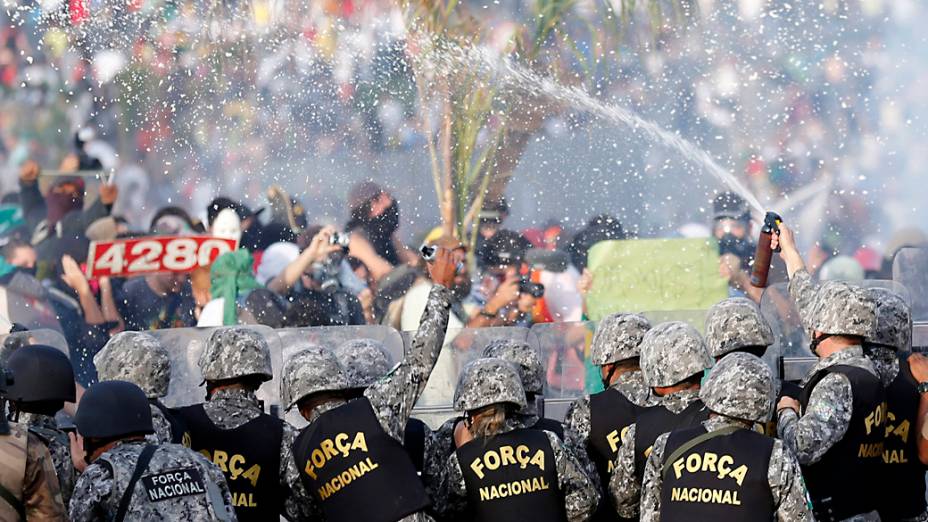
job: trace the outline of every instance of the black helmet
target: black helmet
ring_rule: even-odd
[[[84,393],[75,417],[75,422],[78,432],[84,437],[99,439],[111,439],[130,435],[154,433],[150,406],[145,394],[137,385],[123,381],[105,381],[93,385]]]
[[[743,197],[733,192],[722,192],[713,201],[713,220],[726,219],[732,219],[740,221],[750,221],[750,207]]]
[[[54,401],[75,402],[76,395],[73,369],[70,361],[66,355],[53,347],[42,345],[28,345],[15,350],[6,363],[7,368],[15,375],[15,381],[7,388],[7,399],[17,402],[50,402]]]
[[[492,238],[488,239],[483,252],[483,266],[491,267],[504,266],[519,266],[523,262],[526,252],[531,246],[528,240],[518,233],[513,231],[505,230],[501,230],[495,234]]]

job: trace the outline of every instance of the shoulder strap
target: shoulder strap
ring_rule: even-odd
[[[738,426],[726,426],[716,430],[702,434],[688,441],[682,445],[667,458],[664,462],[661,471],[661,476],[664,476],[676,460],[691,449],[711,439],[721,436],[729,435],[742,428]]]
[[[147,445],[141,453],[132,476],[122,497],[115,517],[113,522],[122,522],[126,516],[133,494],[134,488],[141,476],[147,469],[150,462],[158,446],[151,445]]]
[[[26,517],[24,505],[14,494],[1,484],[0,485],[0,497],[8,503],[15,509],[19,516],[20,520],[26,521]]]

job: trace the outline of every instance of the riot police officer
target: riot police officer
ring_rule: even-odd
[[[335,350],[336,357],[347,374],[350,398],[359,398],[365,390],[387,374],[392,366],[392,357],[381,342],[373,339],[353,339],[340,344]],[[422,474],[425,449],[425,443],[426,435],[429,431],[425,423],[418,419],[410,417],[405,427],[403,444],[412,459],[418,473]]]
[[[702,338],[692,326],[682,322],[668,322],[657,325],[645,334],[641,344],[641,369],[645,382],[658,397],[658,403],[638,415],[634,424],[630,425],[621,439],[621,443],[609,483],[609,489],[619,516],[626,518],[635,518],[638,513],[640,490],[646,459],[651,450],[652,445],[659,435],[675,430],[697,425],[708,418],[708,413],[698,395],[703,374],[713,363]]]
[[[63,408],[65,402],[74,402],[76,394],[73,370],[70,360],[63,352],[49,346],[39,345],[26,345],[16,350],[7,360],[7,366],[16,377],[14,383],[8,387],[7,397],[11,402],[13,419],[23,424],[47,446],[54,462],[64,503],[69,502],[76,479],[76,474],[73,468],[68,435],[59,427],[54,415]]]
[[[24,425],[8,422],[5,415],[0,414],[0,460],[3,464],[0,468],[0,520],[9,521],[21,520],[62,521],[66,520],[66,509],[62,498],[53,460],[45,444]],[[4,410],[8,386],[15,382],[15,377],[11,371],[0,367],[0,411]]]
[[[158,442],[185,443],[189,448],[190,436],[179,417],[158,400],[167,395],[171,376],[171,364],[169,354],[159,341],[149,334],[138,332],[120,332],[113,336],[93,358],[99,381],[121,380],[133,383],[143,390],[148,398],[151,408],[155,433],[153,439]]]
[[[810,286],[800,286],[791,281],[790,290],[797,302],[808,301],[804,322],[812,334],[811,351],[820,358],[802,383],[803,391],[799,401],[788,397],[781,398],[777,407],[779,436],[800,461],[818,520],[841,520],[871,513],[876,509],[883,452],[886,409],[884,389],[873,365],[864,355],[861,342],[872,333],[875,323],[875,305],[865,291],[843,282],[827,281],[809,298]]]
[[[284,514],[291,519],[307,518],[308,514],[303,509],[305,494],[295,478],[299,472],[291,469],[294,465],[290,452],[295,430],[280,419],[264,412],[263,406],[254,394],[260,385],[272,378],[270,353],[266,340],[256,331],[243,327],[227,327],[212,331],[198,362],[207,390],[207,402],[175,410],[191,435],[191,448],[204,454],[222,470],[229,483],[238,520],[263,520],[272,514]]]
[[[111,520],[118,522],[125,520],[235,520],[230,491],[221,471],[198,453],[177,444],[154,445],[146,443],[145,436],[154,432],[150,406],[144,392],[133,384],[123,381],[108,381],[93,385],[83,395],[75,419],[88,466],[79,477],[70,506],[69,515],[72,522]]]
[[[459,424],[455,431],[456,450],[450,457],[440,479],[441,497],[448,501],[437,509],[443,513],[465,511],[476,521],[586,521],[595,509],[599,496],[580,464],[552,432],[524,428],[516,417],[517,412],[526,405],[525,393],[516,369],[509,362],[496,358],[482,358],[469,363],[463,371],[454,398],[455,409],[465,413],[465,422]]]
[[[774,336],[771,328],[754,302],[746,298],[735,297],[723,300],[711,307],[706,315],[705,326],[705,339],[710,355],[717,361],[726,355],[733,352],[744,352],[749,353],[762,358],[768,347],[774,343]]]
[[[879,513],[882,520],[928,520],[925,496],[925,477],[926,466],[919,460],[917,443],[918,431],[919,394],[928,391],[928,387],[919,388],[919,384],[906,361],[906,356],[911,350],[912,326],[912,315],[908,303],[897,293],[881,288],[871,288],[866,290],[876,305],[876,327],[864,344],[864,352],[873,363],[886,391],[887,407],[883,459],[884,467],[883,492],[879,496]]]
[[[655,398],[645,383],[639,366],[641,341],[651,326],[647,319],[637,314],[617,313],[606,317],[600,322],[593,338],[591,358],[593,364],[599,366],[605,390],[596,394],[580,398],[571,405],[566,417],[568,445],[578,453],[584,452],[595,465],[589,474],[596,475],[596,484],[608,484],[614,461],[617,455],[623,432],[645,408],[655,404]],[[605,497],[597,510],[594,520],[614,520],[615,509]]]
[[[452,297],[448,289],[455,276],[455,264],[447,250],[441,248],[429,268],[434,283],[419,328],[412,341],[407,358],[381,379],[365,389],[361,397],[353,399],[345,391],[349,386],[348,377],[333,353],[321,348],[312,348],[296,353],[285,364],[281,384],[281,398],[286,408],[296,407],[309,424],[299,435],[293,445],[293,457],[300,472],[300,479],[312,497],[310,503],[329,522],[363,520],[373,522],[430,520],[424,513],[430,503],[411,460],[402,446],[405,426],[438,357],[447,327]]]
[[[645,522],[672,521],[759,520],[813,521],[807,505],[807,495],[798,462],[782,442],[754,431],[754,423],[766,423],[771,417],[776,396],[776,382],[769,367],[753,354],[736,352],[722,357],[700,389],[699,396],[710,412],[710,418],[698,425],[664,434],[657,438],[646,464],[642,487],[641,520]]]

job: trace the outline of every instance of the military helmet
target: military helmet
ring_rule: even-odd
[[[870,297],[875,303],[876,317],[874,331],[866,337],[869,344],[890,348],[896,351],[906,352],[911,350],[913,322],[910,306],[900,295],[890,290],[883,288],[874,287],[866,290]]]
[[[535,349],[525,342],[508,339],[496,339],[489,342],[484,349],[482,356],[486,358],[500,358],[512,364],[519,373],[523,388],[526,393],[537,394],[543,393],[545,370],[539,355]]]
[[[494,404],[509,403],[515,405],[520,409],[526,406],[526,396],[518,372],[512,364],[500,358],[483,358],[472,361],[463,370],[456,388],[453,401],[455,409],[462,412],[473,411]]]
[[[702,338],[694,328],[685,322],[665,322],[654,327],[646,333],[641,345],[640,365],[645,383],[650,387],[668,387],[676,384],[711,367],[713,362]]]
[[[645,334],[651,327],[650,322],[644,317],[638,314],[622,313],[618,313],[607,316],[601,320],[593,337],[591,359],[594,365],[601,366],[629,359],[640,357],[640,344]]]
[[[259,376],[265,381],[272,379],[273,375],[269,348],[267,342],[259,332],[245,327],[224,327],[213,331],[206,342],[206,346],[199,358],[199,365],[204,381],[218,381],[249,376]]]
[[[288,410],[299,401],[309,395],[319,392],[344,390],[349,388],[349,378],[333,352],[324,348],[313,346],[295,353],[286,362],[283,369],[280,385],[280,393],[282,404]]]
[[[14,382],[8,387],[7,398],[12,401],[21,402],[57,401],[75,402],[76,392],[73,368],[69,359],[64,353],[52,347],[43,345],[27,345],[15,351],[6,362],[6,366],[15,377]]]
[[[343,343],[335,349],[334,354],[347,375],[349,388],[366,388],[372,385],[389,372],[392,366],[392,357],[381,342],[373,339],[353,339]]]
[[[700,390],[699,397],[710,411],[729,417],[757,422],[765,422],[770,419],[778,391],[776,382],[769,366],[756,356],[748,353],[736,352],[724,356],[713,368]]]
[[[822,283],[816,292],[809,307],[809,312],[807,320],[807,327],[813,332],[817,331],[823,334],[867,337],[873,332],[876,321],[875,304],[867,292],[860,288],[841,281],[827,281]]]
[[[149,399],[164,397],[168,392],[171,373],[171,361],[167,351],[156,338],[146,333],[126,331],[115,334],[94,357],[93,361],[100,381],[109,381],[118,380],[130,382],[140,387]]]
[[[717,358],[737,350],[749,347],[767,347],[774,343],[773,331],[755,303],[748,299],[739,297],[726,299],[716,304],[709,309],[705,322],[705,339],[710,354],[713,358]]]
[[[92,385],[83,395],[74,419],[79,433],[85,438],[108,439],[131,435],[154,433],[150,404],[144,393],[137,385],[124,381],[115,380],[102,382]]]

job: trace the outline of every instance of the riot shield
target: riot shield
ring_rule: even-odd
[[[444,343],[437,362],[431,374],[425,389],[416,405],[416,417],[435,427],[454,414],[453,403],[453,396],[460,372],[467,363],[480,356],[486,344],[495,339],[512,339],[527,341],[529,337],[529,329],[520,327],[473,328],[449,329],[446,334]],[[407,352],[410,348],[415,331],[401,333]]]
[[[705,320],[708,310],[673,310],[671,311],[647,311],[642,313],[650,322],[653,326],[664,322],[677,321],[686,322],[701,333],[704,333],[705,325]]]
[[[28,331],[14,332],[0,335],[0,361],[5,361],[17,348],[27,345],[46,345],[57,349],[65,354],[71,359],[71,356],[67,342],[63,335],[59,331],[48,329],[37,329]]]
[[[808,350],[809,342],[808,334],[803,326],[799,311],[788,290],[788,283],[779,283],[766,288],[761,300],[761,312],[772,328],[774,335],[774,343],[765,353],[764,360],[773,367],[780,378],[790,381],[799,381],[814,362],[815,356]]]
[[[543,323],[533,325],[530,331],[530,343],[538,347],[545,369],[544,416],[563,421],[570,406],[577,398],[602,389],[598,368],[589,363],[593,335],[596,328],[596,323],[588,321],[577,322]]]
[[[279,360],[285,362],[295,353],[311,346],[318,346],[332,350],[346,341],[354,339],[371,339],[381,342],[390,354],[394,363],[402,360],[404,353],[404,344],[400,333],[391,327],[378,325],[365,325],[363,326],[345,326],[290,328],[275,330],[280,342]],[[307,424],[295,407],[284,416],[286,421],[297,428],[301,428]],[[284,365],[275,368],[275,382],[280,382],[280,373]]]
[[[18,272],[6,286],[0,287],[0,315],[7,319],[8,323],[16,323],[30,329],[48,329],[62,331],[56,312],[47,299],[47,293],[43,286],[35,278]]]
[[[896,255],[893,262],[893,281],[905,286],[910,292],[911,298],[913,321],[918,324],[928,322],[928,248],[903,248]]]
[[[165,405],[172,407],[179,407],[203,402],[206,397],[206,391],[198,363],[199,358],[211,333],[218,328],[180,328],[158,330],[147,332],[159,340],[170,355],[171,363],[171,377],[168,395],[162,399]],[[281,416],[279,393],[279,376],[282,366],[280,339],[274,330],[265,326],[255,325],[246,327],[257,331],[268,341],[274,378],[270,381],[263,383],[257,394],[258,398],[263,401],[266,412]]]

